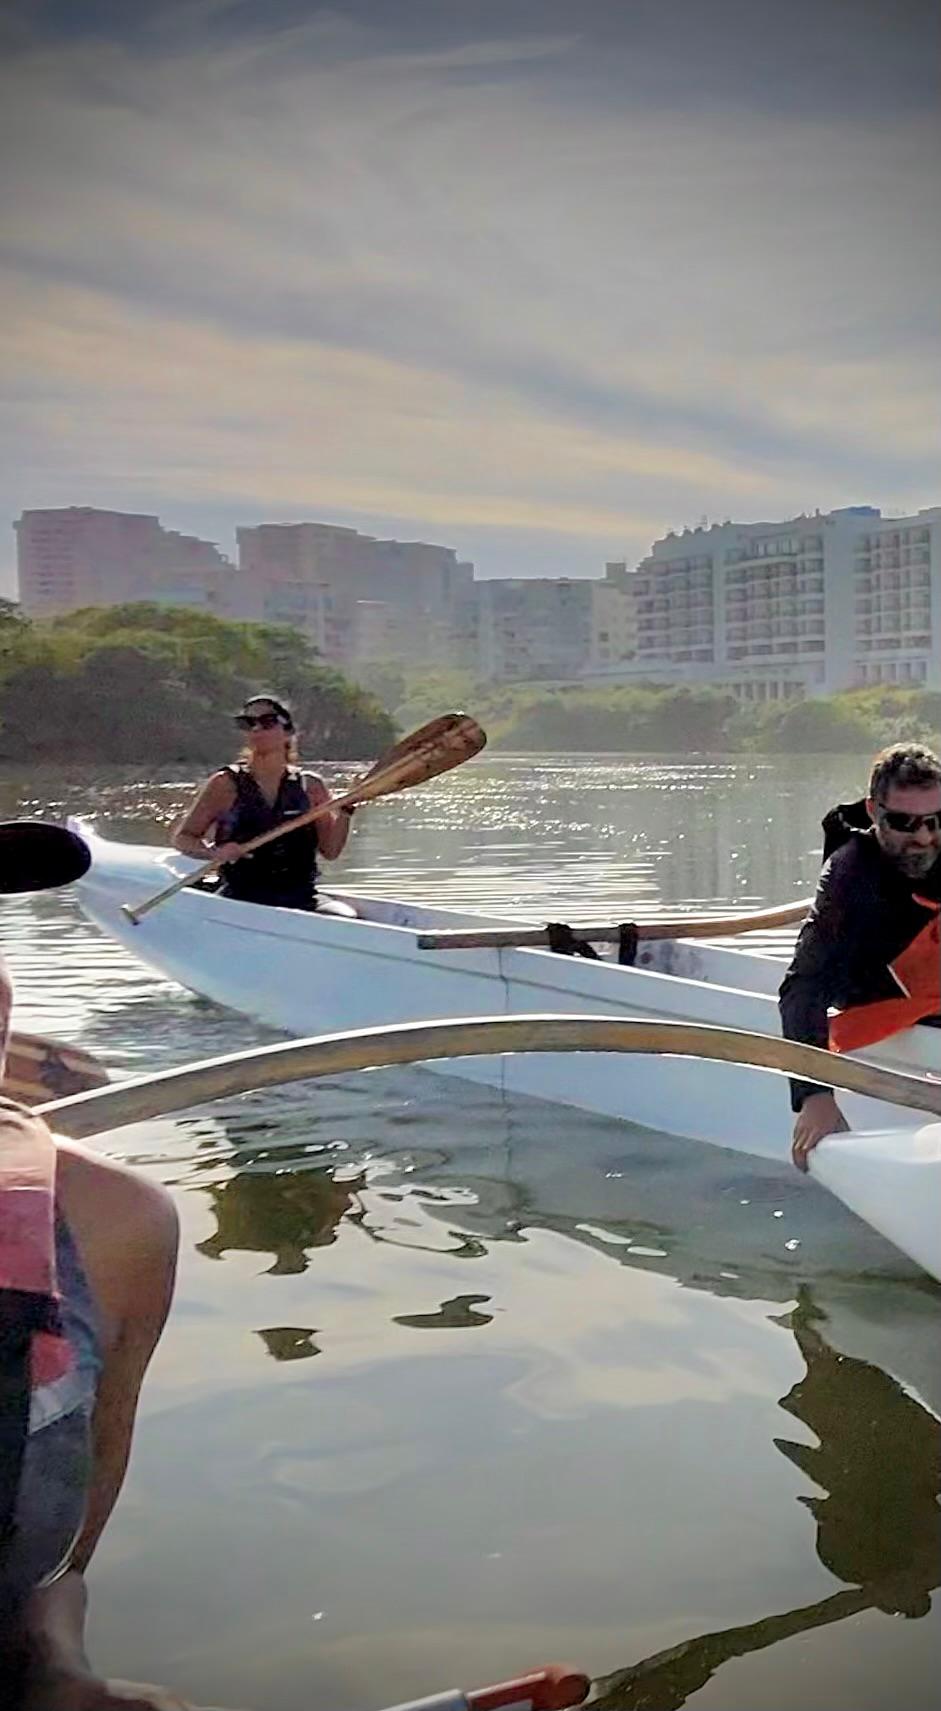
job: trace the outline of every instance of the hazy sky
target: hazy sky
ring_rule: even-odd
[[[637,558],[664,528],[731,516],[747,520],[864,501],[896,510],[941,502],[939,375],[941,368],[941,119],[938,94],[941,7],[928,0],[378,0],[341,0],[332,8],[293,0],[23,0],[0,6],[0,139],[3,187],[0,301],[4,409],[0,461],[0,570],[13,565],[11,520],[23,507],[84,503],[160,513],[164,523],[231,544],[235,522],[316,518],[454,545],[485,574],[599,574],[606,556]]]

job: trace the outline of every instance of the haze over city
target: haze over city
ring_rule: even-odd
[[[938,498],[938,10],[927,1],[771,5],[733,0],[581,5],[344,1],[330,8],[274,0],[263,9],[229,0],[123,5],[13,2],[2,8],[0,96],[5,192],[0,331],[6,382],[0,510],[4,591],[13,592],[13,518],[31,506],[94,505],[155,513],[232,551],[235,523],[322,518],[377,534],[448,542],[484,576],[599,574],[606,558],[640,559],[664,529],[730,516],[754,520],[867,501],[910,514]]]

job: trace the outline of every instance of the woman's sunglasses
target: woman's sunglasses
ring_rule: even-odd
[[[892,832],[913,835],[923,828],[933,835],[941,829],[941,811],[919,814],[887,809],[880,809],[879,814],[880,822]]]
[[[287,724],[281,715],[273,712],[267,712],[258,715],[238,714],[234,716],[234,722],[240,729],[247,730],[259,729],[269,730],[279,726],[286,730],[290,730],[291,726]]]

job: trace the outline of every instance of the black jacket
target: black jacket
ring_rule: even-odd
[[[789,1039],[826,1048],[828,1044],[828,1011],[899,996],[899,988],[888,967],[927,923],[924,908],[914,901],[913,893],[941,902],[941,857],[917,883],[907,879],[881,851],[862,802],[833,810],[823,821],[825,862],[812,909],[799,933],[795,953],[779,992],[783,1034]],[[808,1096],[825,1090],[809,1082],[791,1081],[791,1108],[798,1112]]]

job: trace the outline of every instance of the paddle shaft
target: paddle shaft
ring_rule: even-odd
[[[659,940],[683,938],[711,938],[786,926],[802,920],[811,908],[811,899],[806,899],[764,911],[727,917],[684,917],[635,923],[639,940]],[[551,941],[546,927],[505,927],[418,933],[416,941],[418,948],[428,950],[547,947]],[[620,925],[585,925],[570,928],[574,936],[592,943],[619,943],[621,931]]]
[[[478,752],[486,739],[473,719],[456,719],[447,736],[424,737],[425,727],[408,739],[397,745],[398,757],[385,766],[366,775],[345,793],[263,833],[241,846],[243,857],[331,813],[391,794],[438,775]],[[136,924],[161,904],[225,865],[217,856],[138,904],[121,906],[126,916]],[[458,742],[463,735],[463,748]],[[433,721],[435,728],[442,722]]]
[[[167,1071],[41,1106],[38,1110],[58,1132],[76,1139],[264,1087],[366,1069],[459,1057],[518,1052],[580,1051],[697,1057],[763,1068],[941,1116],[941,1083],[834,1055],[825,1050],[751,1032],[678,1022],[545,1014],[407,1023],[338,1034],[258,1048]]]

